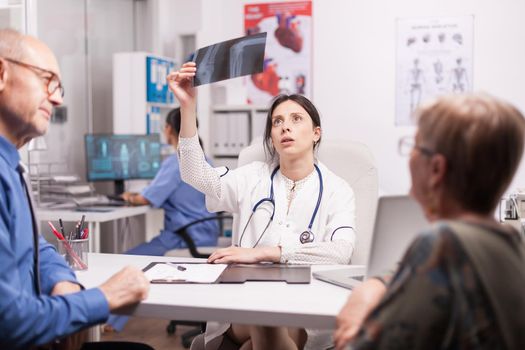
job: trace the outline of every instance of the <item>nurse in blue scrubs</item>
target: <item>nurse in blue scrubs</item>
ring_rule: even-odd
[[[205,198],[203,194],[181,180],[177,156],[173,154],[164,160],[159,171],[151,183],[140,193],[125,192],[121,195],[127,202],[133,205],[150,205],[156,208],[161,208],[165,211],[164,222],[164,228],[159,235],[150,241],[139,245],[126,252],[126,254],[163,256],[168,250],[187,247],[181,236],[174,233],[181,227],[193,221],[206,217],[213,216],[205,208]],[[196,246],[216,246],[219,232],[217,221],[212,220],[193,225],[188,229],[188,233],[193,239]],[[164,129],[166,141],[176,149],[178,144],[181,121],[180,108],[168,112]]]

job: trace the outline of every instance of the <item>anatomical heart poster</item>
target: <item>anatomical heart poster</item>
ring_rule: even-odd
[[[247,94],[247,103],[267,105],[273,97],[281,93],[292,94],[300,94],[312,98],[312,5],[310,1],[299,1],[295,2],[286,2],[253,4],[245,5],[244,13],[245,34],[249,35],[267,31],[267,39],[263,73],[254,74],[246,78]]]

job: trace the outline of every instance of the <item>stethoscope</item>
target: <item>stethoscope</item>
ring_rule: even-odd
[[[256,247],[264,235],[273,220],[275,212],[274,187],[274,178],[277,172],[281,168],[278,165],[273,171],[270,178],[271,183],[270,188],[270,193],[269,197],[264,198],[258,201],[254,206],[240,237],[238,246],[242,248],[242,239],[251,220],[256,211],[263,203],[267,203],[271,204],[271,216],[263,231],[252,248]],[[300,234],[299,239],[302,244],[314,242],[315,236],[312,230],[313,224],[320,206],[323,193],[323,180],[321,172],[318,166],[314,163],[314,167],[318,175],[320,184],[318,197],[316,205],[311,217],[307,230],[304,231]]]

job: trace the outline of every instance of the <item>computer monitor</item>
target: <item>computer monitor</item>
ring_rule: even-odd
[[[139,179],[151,179],[156,175],[161,163],[161,146],[159,134],[141,135],[97,134],[85,134],[85,141],[87,181],[115,181],[115,193],[120,195],[124,190],[124,180]]]

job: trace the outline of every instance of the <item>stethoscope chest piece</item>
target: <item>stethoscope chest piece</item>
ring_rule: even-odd
[[[261,240],[273,220],[275,212],[275,207],[274,192],[273,181],[276,174],[280,167],[278,165],[273,171],[270,177],[270,196],[259,200],[254,206],[246,224],[240,236],[238,246],[242,248],[242,240],[252,218],[257,209],[264,203],[270,203],[272,207],[271,211],[271,215],[265,227],[252,248],[256,247]],[[302,244],[314,242],[315,237],[312,231],[313,224],[320,206],[323,193],[323,180],[321,172],[318,166],[314,164],[314,167],[319,177],[319,193],[316,205],[309,223],[307,230],[303,231],[299,238]]]
[[[312,231],[311,230],[307,230],[307,231],[302,232],[299,239],[302,244],[309,243],[313,242],[315,237]]]

